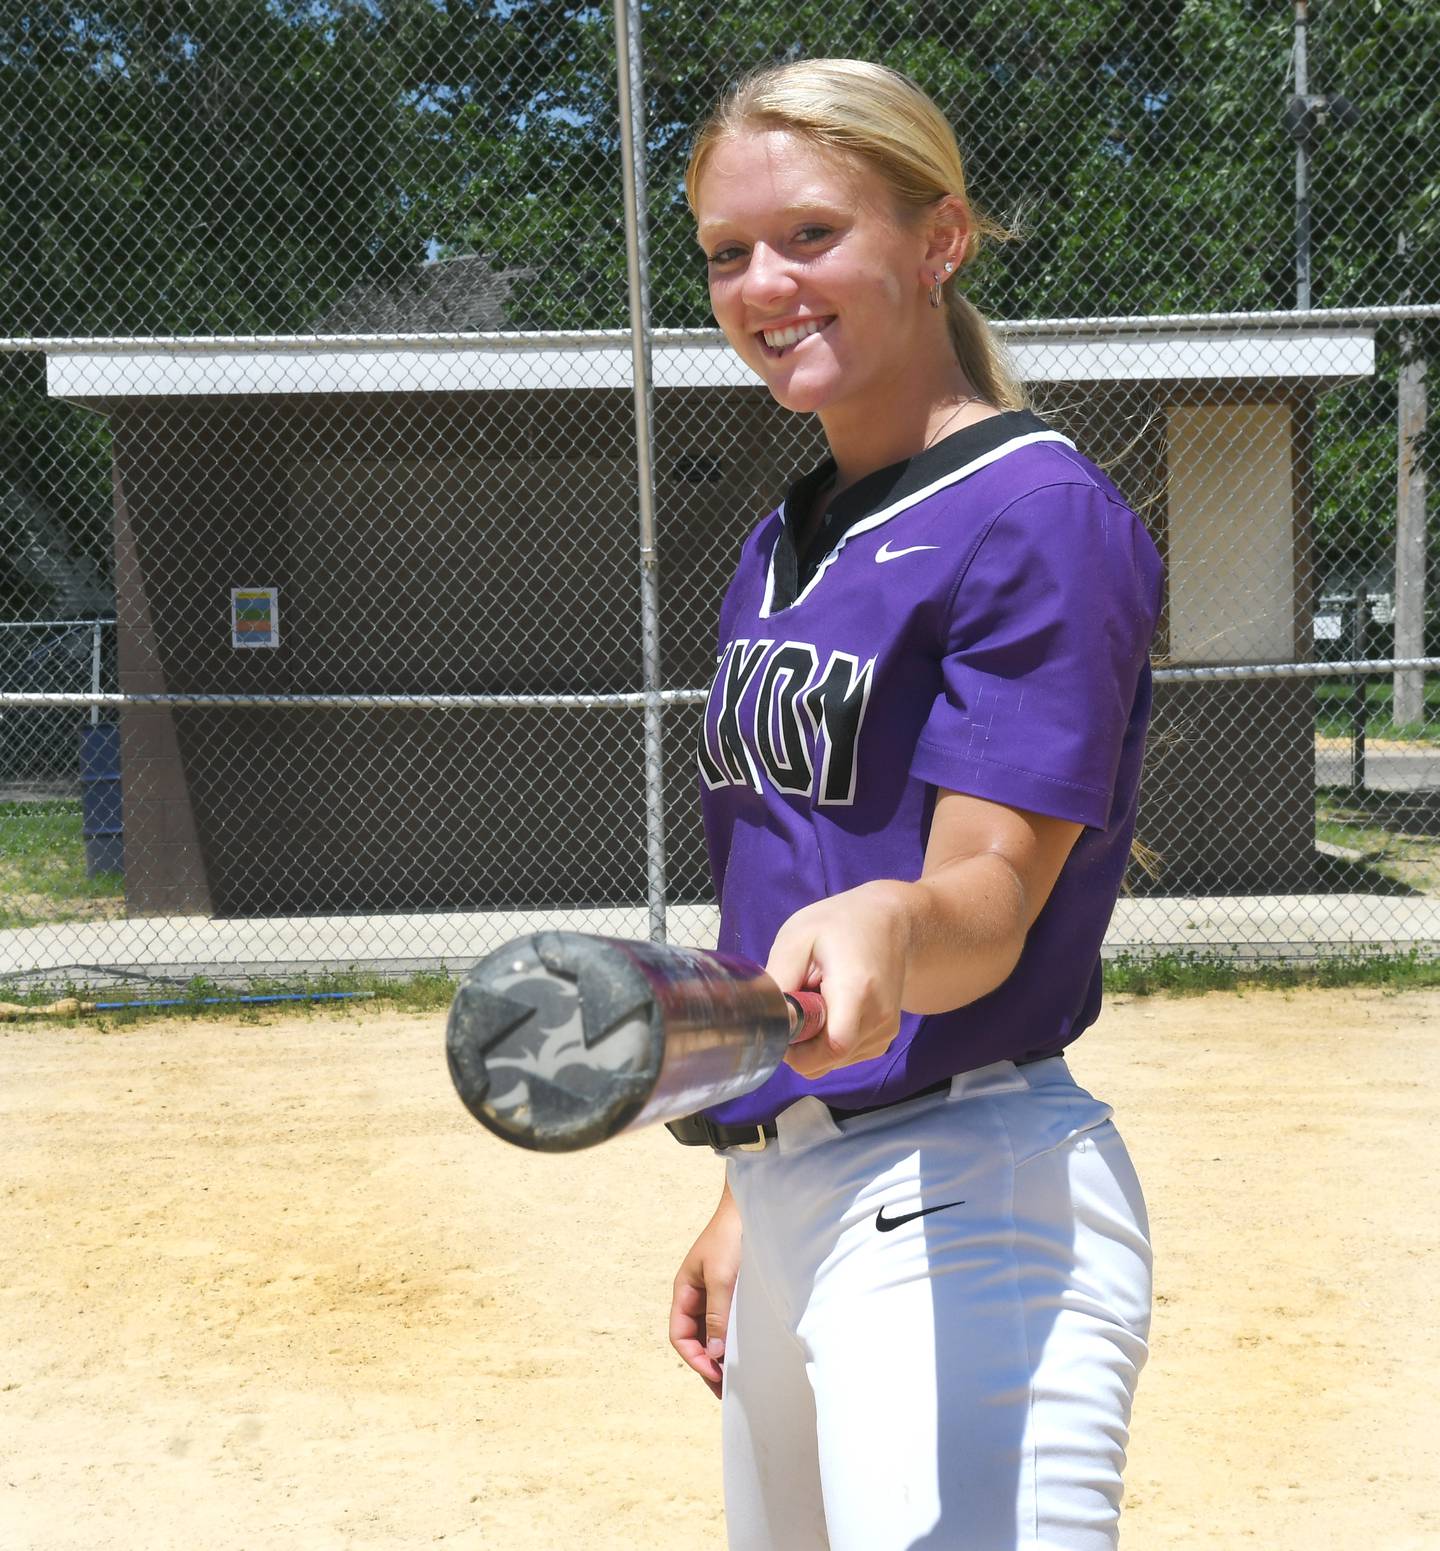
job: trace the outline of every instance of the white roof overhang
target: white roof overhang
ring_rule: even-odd
[[[239,339],[130,339],[45,341],[48,390],[53,397],[84,402],[149,397],[532,391],[630,388],[633,381],[630,337],[624,330],[585,333],[514,333],[464,336],[286,337]],[[998,326],[1024,381],[1061,383],[1305,381],[1320,387],[1374,375],[1374,328],[1170,325],[1157,318],[1144,327],[1100,327],[1069,319]],[[759,380],[734,356],[717,331],[659,330],[653,339],[652,372],[656,390],[759,386]]]

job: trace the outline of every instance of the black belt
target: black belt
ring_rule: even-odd
[[[693,1115],[667,1123],[667,1128],[676,1139],[686,1146],[707,1145],[718,1150],[733,1147],[743,1150],[760,1150],[777,1135],[775,1120],[745,1125],[728,1125],[715,1122],[701,1115]],[[914,1099],[948,1090],[952,1079],[947,1077],[912,1093],[875,1104],[852,1108],[826,1105],[834,1119],[843,1120],[884,1109]]]

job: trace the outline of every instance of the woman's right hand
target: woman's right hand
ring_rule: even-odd
[[[669,1327],[670,1342],[685,1363],[701,1376],[716,1397],[721,1397],[725,1339],[740,1259],[741,1231],[739,1212],[727,1185],[714,1214],[682,1262],[674,1281]]]

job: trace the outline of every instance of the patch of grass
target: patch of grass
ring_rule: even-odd
[[[447,1009],[458,981],[446,972],[417,972],[405,977],[390,977],[371,971],[352,971],[273,980],[257,978],[240,985],[226,985],[196,977],[181,990],[129,993],[122,991],[80,993],[82,1003],[132,1003],[87,1014],[117,1028],[166,1017],[259,1021],[270,1016],[293,1016],[299,1013],[344,1012],[380,1007],[403,1013],[426,1013]],[[284,1000],[241,1002],[240,997],[272,997]],[[161,1007],[133,1005],[162,1000],[177,1004]]]
[[[1419,722],[1397,724],[1393,719],[1393,679],[1372,676],[1366,680],[1366,737],[1440,744],[1440,675],[1429,674],[1424,681],[1424,718]],[[1339,681],[1319,681],[1316,686],[1316,733],[1322,737],[1350,738],[1352,729],[1351,702],[1356,690],[1352,684]]]
[[[405,1013],[433,1013],[448,1008],[458,981],[446,971],[419,972],[403,977],[388,977],[372,971],[353,971],[272,980],[256,978],[242,983],[224,983],[196,976],[182,986],[118,989],[69,985],[38,991],[0,991],[0,1000],[40,1009],[62,1004],[49,1020],[59,1024],[86,1024],[114,1030],[165,1019],[199,1019],[260,1023],[271,1017],[323,1012],[344,1013],[379,1007]],[[242,1001],[244,997],[278,999]]]
[[[36,803],[0,802],[0,929],[72,921],[110,918],[123,912],[123,878],[118,873],[104,873],[90,879],[86,874],[81,803],[63,799]]]
[[[1395,991],[1440,986],[1440,957],[1424,957],[1414,948],[1402,953],[1343,953],[1303,962],[1273,961],[1236,961],[1214,954],[1187,951],[1150,956],[1123,954],[1104,962],[1104,985],[1111,994],[1149,995],[1155,994],[1192,995],[1218,990],[1277,989],[1307,986],[1322,987],[1372,986]]]
[[[45,1007],[64,997],[81,1005],[46,1018],[48,1026],[93,1026],[108,1031],[166,1019],[211,1020],[260,1025],[274,1018],[326,1013],[344,1016],[379,1008],[409,1014],[441,1014],[448,1008],[459,981],[446,971],[419,972],[400,978],[359,970],[283,981],[255,981],[233,986],[196,977],[183,987],[131,993],[72,987],[9,993],[0,988],[0,1000]],[[1302,962],[1229,959],[1217,953],[1185,951],[1150,955],[1124,953],[1104,963],[1104,987],[1109,994],[1185,996],[1213,991],[1370,986],[1395,991],[1440,986],[1440,960],[1411,949],[1403,953],[1342,953]],[[363,993],[354,1000],[306,1000],[242,1003],[240,996],[318,995],[338,992]],[[120,1002],[132,1005],[95,1011],[95,1002]],[[159,1000],[175,1003],[160,1007],[139,1005]]]

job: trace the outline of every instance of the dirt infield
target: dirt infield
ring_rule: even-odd
[[[663,1344],[669,1277],[718,1188],[718,1162],[653,1132],[568,1158],[538,1158],[495,1143],[461,1112],[444,1072],[439,1019],[358,1013],[261,1022],[158,1023],[120,1031],[0,1027],[0,1243],[0,1543],[9,1551],[259,1551],[448,1546],[526,1551],[720,1551],[718,1406]],[[1440,1220],[1440,993],[1327,992],[1116,1001],[1072,1055],[1078,1077],[1113,1102],[1151,1200],[1159,1295],[1152,1356],[1137,1406],[1123,1543],[1128,1551],[1255,1545],[1269,1551],[1440,1548],[1437,1267]]]

